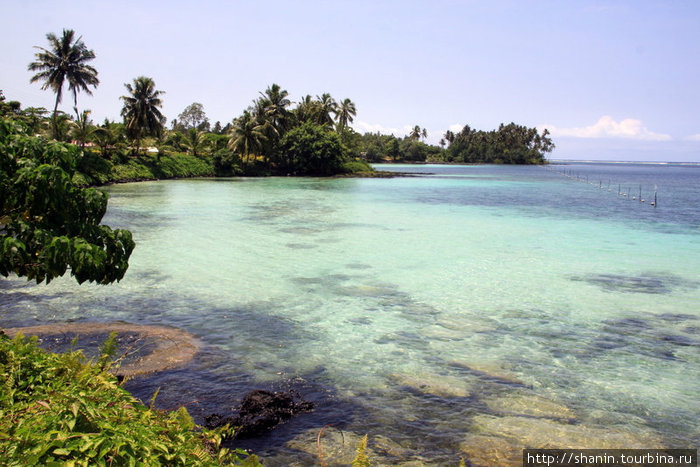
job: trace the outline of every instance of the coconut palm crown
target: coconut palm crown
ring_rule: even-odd
[[[159,109],[162,105],[162,100],[160,97],[164,92],[155,89],[155,84],[152,78],[140,76],[134,79],[133,86],[125,82],[125,86],[131,95],[120,97],[124,102],[121,114],[124,119],[125,127],[128,135],[136,141],[136,153],[139,149],[141,139],[145,136],[153,136],[160,137],[164,127],[166,119],[162,114]]]
[[[229,148],[245,158],[245,163],[248,164],[251,156],[261,151],[267,138],[264,131],[264,125],[260,124],[249,111],[245,110],[243,114],[234,121],[228,144]]]
[[[95,58],[95,53],[87,48],[79,36],[76,40],[74,30],[64,29],[61,38],[52,33],[48,33],[46,37],[49,43],[49,48],[35,47],[40,50],[35,54],[36,60],[28,65],[28,71],[39,71],[30,79],[31,83],[43,81],[42,89],[51,88],[56,95],[56,99],[53,114],[53,126],[55,136],[57,123],[56,118],[58,106],[62,100],[64,83],[68,81],[68,90],[72,92],[74,99],[74,106],[77,107],[77,93],[82,90],[91,95],[90,86],[95,87],[99,84],[96,69],[86,63]]]
[[[357,112],[356,106],[349,98],[345,98],[337,107],[337,125],[339,133],[343,133],[348,124],[353,122]]]

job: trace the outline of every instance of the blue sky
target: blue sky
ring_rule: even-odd
[[[0,86],[7,98],[21,101],[24,106],[53,107],[54,95],[29,82],[28,63],[33,60],[36,46],[47,46],[45,34],[72,27],[95,53],[101,83],[92,96],[79,94],[79,108],[93,110],[93,120],[118,119],[125,84],[140,75],[150,76],[165,93],[163,113],[172,120],[191,102],[201,102],[211,121],[229,122],[238,115],[269,85],[276,82],[289,91],[292,100],[328,92],[339,101],[349,96],[359,109],[353,127],[358,131],[379,131],[403,136],[416,124],[426,128],[434,144],[447,129],[457,130],[465,124],[478,129],[494,129],[503,121],[550,128],[557,146],[551,158],[579,159],[700,161],[700,1],[516,1],[498,0],[368,1],[119,1],[0,1],[3,14],[0,62]],[[71,100],[65,97],[62,110],[71,111]]]

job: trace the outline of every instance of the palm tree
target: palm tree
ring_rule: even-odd
[[[91,136],[94,130],[92,123],[89,117],[91,110],[85,110],[81,113],[78,114],[77,107],[73,109],[76,111],[77,117],[74,127],[72,129],[72,136],[78,143],[81,148],[84,148]]]
[[[101,149],[101,153],[102,157],[107,158],[110,151],[118,141],[118,137],[116,133],[110,126],[107,122],[104,126],[97,127],[93,130],[92,135],[94,141]]]
[[[185,134],[185,143],[192,152],[192,156],[198,156],[200,151],[202,150],[205,145],[207,140],[206,133],[194,127],[188,130]]]
[[[134,86],[127,83],[124,85],[132,96],[120,96],[124,103],[121,113],[125,124],[128,135],[135,140],[136,144],[135,152],[139,151],[141,139],[145,136],[152,136],[159,137],[162,133],[166,119],[162,114],[159,109],[162,105],[162,101],[160,97],[164,92],[155,89],[155,84],[152,79],[144,76],[141,76],[134,79]]]
[[[298,104],[295,110],[296,118],[301,124],[307,121],[313,121],[314,116],[316,112],[317,102],[313,100],[312,96],[307,94]]]
[[[288,98],[288,91],[281,89],[278,84],[273,84],[266,89],[265,93],[260,93],[262,97],[260,103],[263,107],[265,117],[270,120],[271,124],[275,127],[277,133],[281,134],[288,128],[290,115],[287,109],[291,102]]]
[[[347,98],[342,101],[342,103],[338,106],[337,115],[338,132],[342,134],[347,126],[348,122],[352,123],[357,112],[355,104],[348,98]]]
[[[58,111],[54,119],[52,119],[51,123],[47,122],[44,123],[45,127],[51,126],[50,129],[54,134],[54,139],[62,142],[69,142],[70,138],[70,135],[75,124],[72,119],[71,116],[62,111]],[[49,131],[47,127],[46,132]]]
[[[240,118],[235,119],[228,145],[230,149],[245,157],[245,163],[248,164],[251,155],[261,150],[264,143],[267,139],[264,133],[262,126],[247,109]]]
[[[409,139],[415,140],[419,140],[422,134],[421,129],[419,125],[415,125],[411,131],[409,135]]]
[[[338,106],[336,102],[329,93],[325,93],[319,98],[317,95],[318,105],[315,123],[324,126],[332,126],[333,122],[333,118],[330,114],[337,114],[338,110]]]
[[[63,85],[67,80],[69,89],[73,94],[75,107],[77,107],[77,93],[82,90],[91,95],[92,93],[88,86],[98,87],[99,82],[96,69],[86,63],[95,58],[95,53],[87,48],[79,36],[76,40],[74,31],[64,29],[60,40],[54,33],[48,33],[46,37],[50,45],[49,49],[36,46],[40,51],[35,54],[36,60],[28,65],[28,71],[39,71],[30,79],[31,83],[43,81],[42,90],[50,88],[57,94],[53,114],[53,124],[54,138],[57,133],[57,108],[62,99]]]

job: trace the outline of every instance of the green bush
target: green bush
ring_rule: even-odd
[[[81,174],[90,185],[98,185],[106,183],[109,181],[109,174],[113,165],[110,161],[93,152],[86,150],[84,150],[81,157],[77,159],[76,171]]]
[[[348,161],[343,163],[341,169],[342,173],[349,174],[356,174],[371,173],[376,171],[369,163],[359,160],[354,160],[352,161]]]
[[[242,165],[241,159],[230,149],[224,148],[216,151],[212,156],[212,162],[214,170],[217,176],[232,176],[242,174],[241,164]]]
[[[346,150],[342,144],[338,134],[318,125],[306,121],[301,125],[287,132],[280,142],[280,156],[277,161],[279,174],[324,176],[341,173],[341,167],[346,158]]]
[[[169,413],[146,407],[118,385],[116,378],[103,370],[107,360],[100,358],[98,365],[87,362],[80,350],[57,355],[38,348],[35,338],[26,338],[20,335],[11,340],[0,333],[0,458],[5,466],[46,465],[221,465],[227,463],[252,466],[259,465],[255,456],[248,457],[242,450],[232,451],[219,447],[227,429],[207,430],[196,426],[184,407]]]

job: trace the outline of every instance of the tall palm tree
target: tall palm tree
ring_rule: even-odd
[[[261,150],[264,144],[267,139],[263,131],[263,127],[247,109],[241,116],[234,120],[234,124],[230,136],[228,147],[240,155],[245,157],[245,163],[249,164],[250,156]]]
[[[73,93],[75,107],[77,107],[77,93],[82,90],[91,95],[92,93],[88,86],[96,87],[99,83],[96,69],[86,63],[95,58],[95,53],[87,48],[79,36],[76,40],[74,30],[64,29],[61,38],[50,32],[45,36],[49,42],[49,48],[35,47],[40,50],[35,54],[36,60],[28,65],[28,71],[39,71],[30,79],[31,83],[43,81],[42,90],[50,88],[57,94],[53,114],[53,129],[55,138],[57,131],[57,108],[62,99],[64,82],[68,81],[68,90]]]
[[[338,105],[337,109],[337,116],[338,132],[342,134],[347,126],[348,122],[352,123],[357,112],[355,104],[348,98],[346,98]]]
[[[317,114],[315,119],[317,124],[324,126],[332,126],[334,118],[330,114],[337,114],[338,110],[338,106],[336,102],[329,93],[325,93],[320,97],[317,96],[318,103]]]
[[[287,108],[292,103],[288,98],[288,92],[284,90],[277,84],[272,84],[264,93],[260,93],[262,97],[261,100],[261,105],[263,105],[264,115],[268,118],[279,134],[282,134],[288,128],[290,121],[290,114]]]
[[[136,143],[136,147],[135,151],[138,152],[141,140],[144,136],[152,136],[159,137],[162,133],[166,119],[162,114],[159,109],[162,105],[162,101],[160,97],[164,92],[155,89],[155,84],[152,79],[144,76],[141,76],[134,79],[134,85],[124,83],[131,96],[120,96],[124,103],[121,113],[125,124],[127,133]]]

